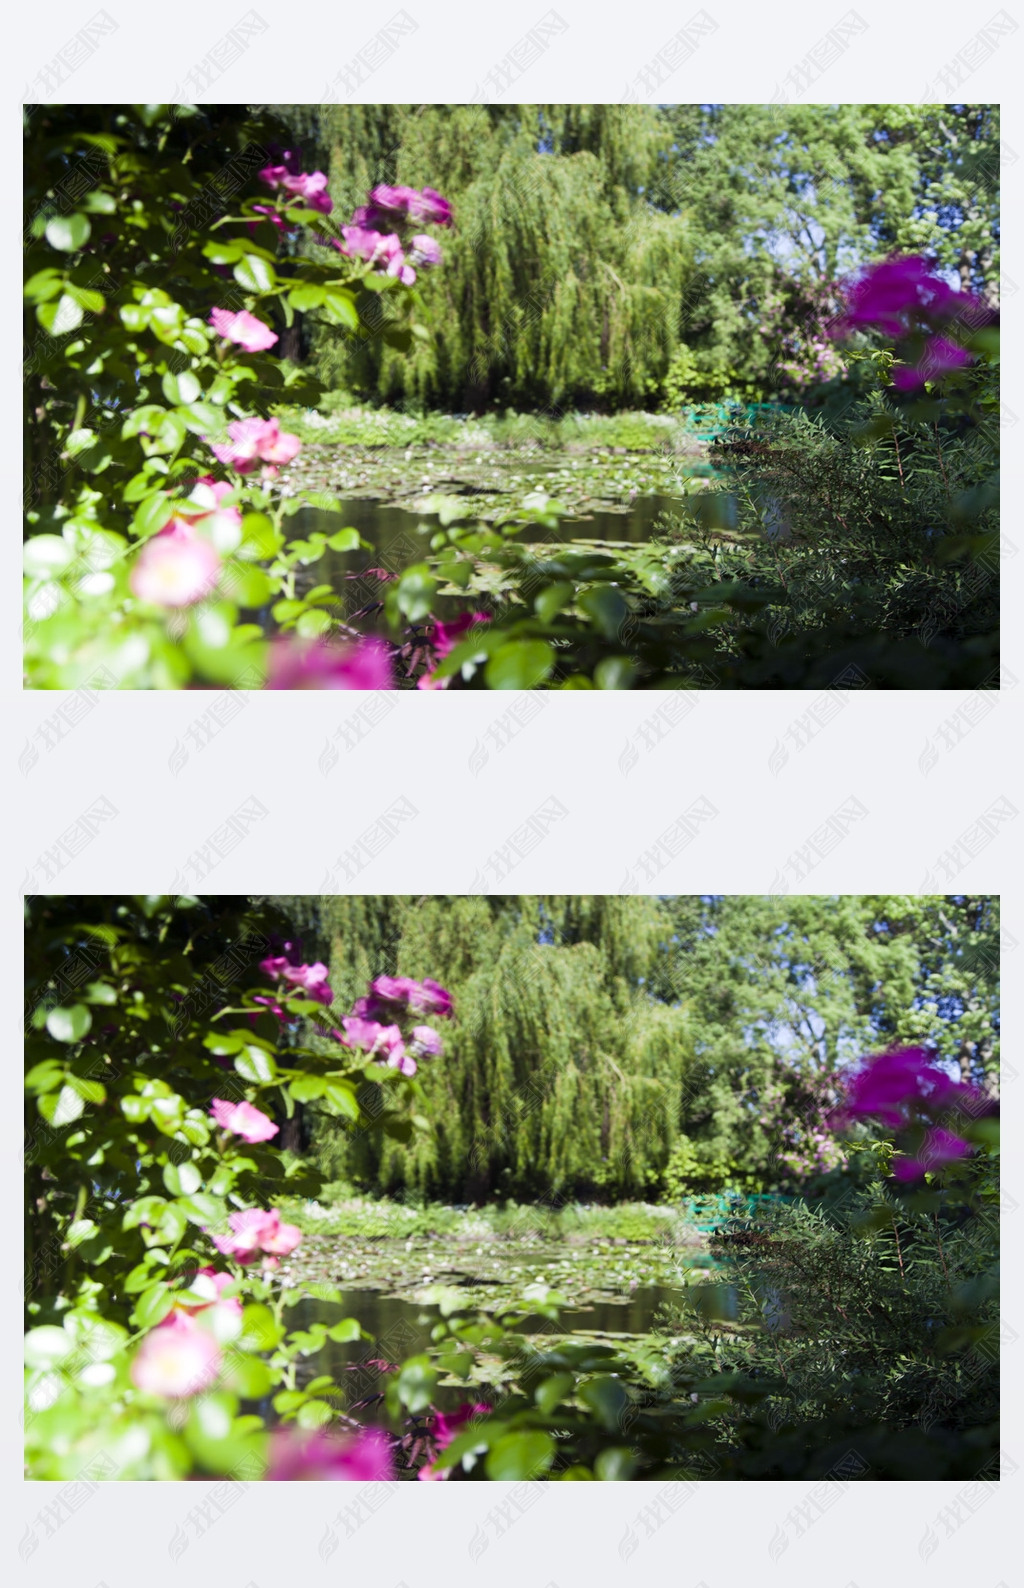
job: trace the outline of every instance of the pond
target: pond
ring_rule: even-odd
[[[317,531],[329,535],[346,526],[355,527],[373,549],[359,553],[328,553],[309,572],[311,582],[330,583],[338,590],[348,617],[380,597],[380,582],[359,577],[366,568],[381,568],[394,575],[429,552],[431,536],[442,526],[442,513],[486,524],[502,518],[539,492],[560,504],[565,513],[556,529],[526,522],[515,537],[520,544],[558,544],[579,540],[635,545],[650,539],[710,468],[694,450],[627,453],[624,449],[538,455],[496,450],[470,453],[463,449],[333,447],[324,443],[306,446],[280,482],[286,491],[310,493],[315,503],[292,519],[294,536],[302,539]],[[327,496],[341,500],[341,513],[316,507],[315,498]]]
[[[664,1309],[679,1305],[690,1281],[707,1277],[716,1266],[700,1244],[653,1241],[505,1239],[472,1242],[423,1238],[366,1240],[310,1235],[281,1277],[290,1286],[306,1281],[314,1292],[289,1310],[289,1327],[308,1330],[315,1322],[331,1326],[348,1316],[357,1319],[372,1339],[345,1343],[325,1342],[323,1347],[300,1361],[299,1383],[307,1383],[318,1374],[329,1373],[347,1390],[346,1409],[364,1418],[384,1415],[374,1400],[382,1391],[383,1363],[395,1363],[430,1347],[432,1327],[448,1313],[522,1304],[526,1320],[521,1328],[541,1345],[544,1339],[582,1335],[608,1342],[643,1335],[657,1326]],[[529,1301],[547,1290],[566,1298],[556,1321],[529,1311]],[[442,1409],[462,1404],[466,1389],[441,1385],[436,1400]],[[318,1283],[335,1285],[342,1299],[326,1301],[315,1294]]]

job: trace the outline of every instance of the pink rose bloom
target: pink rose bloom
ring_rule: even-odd
[[[264,1114],[247,1101],[235,1103],[215,1098],[209,1111],[211,1116],[221,1128],[238,1135],[248,1143],[253,1144],[270,1139],[277,1134],[279,1127]]]
[[[301,1241],[302,1235],[298,1227],[281,1223],[279,1212],[275,1209],[267,1211],[250,1207],[230,1214],[228,1221],[232,1233],[228,1235],[216,1235],[210,1236],[218,1250],[244,1265],[253,1261],[262,1254],[277,1257],[290,1254]]]
[[[281,976],[284,970],[290,966],[291,962],[285,955],[269,957],[260,962],[259,968],[269,976],[277,978]]]
[[[214,480],[211,476],[204,476],[197,481],[189,497],[178,506],[179,516],[185,516],[190,527],[202,525],[202,535],[220,552],[232,552],[241,540],[242,513],[237,506],[221,506],[223,498],[231,494],[235,488],[227,482]]]
[[[261,462],[272,464],[287,463],[293,459],[301,447],[300,439],[289,433],[281,432],[277,417],[266,420],[255,417],[231,422],[227,427],[229,439],[228,443],[211,443],[211,449],[220,461],[234,468],[241,474],[249,473]]]
[[[197,535],[185,520],[174,517],[168,525],[143,545],[136,558],[129,580],[131,590],[140,600],[164,607],[179,608],[191,605],[209,595],[216,586],[221,571],[221,557],[210,543]]]
[[[364,690],[393,688],[389,647],[380,642],[369,640],[350,645],[341,645],[319,640],[302,640],[284,636],[273,640],[270,649],[266,689],[331,689]]]
[[[271,348],[278,342],[278,336],[267,325],[247,311],[234,312],[214,306],[209,317],[209,322],[221,337],[238,345],[248,352],[255,352]]]
[[[282,978],[301,988],[317,1001],[329,1006],[333,1001],[333,993],[327,981],[328,971],[326,966],[319,962],[313,965],[287,966],[281,973]]]
[[[355,211],[353,218],[357,223],[380,227],[397,224],[437,224],[448,227],[452,224],[451,204],[432,188],[425,188],[421,191],[407,186],[379,184],[370,192],[368,204]]]
[[[130,1371],[131,1380],[140,1390],[172,1399],[188,1397],[208,1388],[216,1382],[221,1367],[221,1352],[214,1337],[185,1312],[175,1311],[145,1336],[134,1357]]]
[[[936,380],[945,374],[974,362],[974,355],[964,348],[939,335],[930,339],[920,361],[914,365],[896,365],[892,371],[892,382],[898,390],[912,390],[923,385],[927,380]]]
[[[176,1299],[175,1306],[190,1314],[202,1312],[212,1307],[219,1307],[241,1315],[243,1306],[239,1297],[222,1298],[223,1291],[235,1282],[234,1276],[207,1266],[197,1271],[186,1293],[187,1299]]]
[[[285,174],[280,180],[280,185],[286,190],[304,198],[311,207],[325,214],[329,214],[333,208],[333,203],[326,191],[328,178],[322,171],[311,173]]]
[[[343,1480],[367,1482],[394,1480],[390,1441],[385,1434],[369,1429],[352,1438],[341,1440],[321,1430],[306,1434],[294,1428],[276,1429],[270,1438],[270,1461],[266,1478],[273,1481],[304,1481]]]

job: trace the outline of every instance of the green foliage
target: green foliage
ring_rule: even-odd
[[[380,1142],[326,1123],[317,1138],[325,1172],[379,1192],[462,1201],[501,1198],[617,1200],[656,1193],[668,1202],[719,1189],[750,1191],[799,1184],[836,1163],[825,1118],[837,1099],[835,1072],[859,1056],[894,1043],[931,1045],[971,1082],[991,1091],[998,1068],[998,901],[985,897],[685,898],[472,895],[467,897],[338,897],[306,908],[305,924],[341,999],[354,997],[375,974],[436,975],[452,990],[458,1014],[442,1065],[427,1067],[420,1078],[435,1131],[410,1143]]]
[[[139,550],[175,516],[197,511],[187,500],[197,480],[221,469],[210,450],[236,418],[271,415],[281,401],[310,405],[322,392],[319,382],[279,356],[299,310],[358,336],[371,334],[359,316],[365,298],[380,310],[381,294],[360,292],[367,268],[332,251],[316,264],[293,246],[303,225],[329,223],[301,202],[291,207],[286,242],[255,205],[271,195],[258,177],[275,136],[286,142],[287,128],[267,110],[249,115],[244,107],[38,107],[26,145],[26,334],[25,399],[27,543],[25,548],[27,677],[33,688],[180,688],[194,680],[205,686],[260,687],[266,674],[266,609],[273,603],[279,631],[310,637],[325,627],[325,588],[297,595],[295,576],[328,548],[288,540],[287,522],[303,501],[256,474],[235,480],[211,537],[221,564],[217,591],[186,611],[141,600],[129,582]],[[277,350],[246,354],[217,335],[208,322],[213,307],[254,312],[277,331]],[[401,342],[411,322],[411,293],[389,277],[388,314],[376,316],[373,335]],[[352,537],[339,550],[357,550],[362,542]]]

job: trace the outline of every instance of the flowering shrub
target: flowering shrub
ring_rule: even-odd
[[[378,1134],[407,1136],[416,1062],[441,1053],[436,1031],[414,1023],[426,1013],[452,1018],[451,996],[435,982],[380,977],[360,1003],[397,1021],[387,1058],[374,1043],[331,1034],[333,996],[324,964],[306,962],[293,941],[270,953],[269,920],[223,903],[150,898],[98,904],[88,925],[85,901],[44,899],[30,905],[26,1171],[29,1218],[26,1252],[26,1460],[30,1477],[76,1476],[102,1453],[106,1477],[175,1478],[206,1474],[297,1479],[393,1477],[392,1438],[346,1421],[343,1438],[330,1429],[329,1380],[300,1391],[295,1367],[310,1338],[286,1322],[304,1292],[288,1287],[287,1263],[303,1236],[272,1204],[276,1192],[316,1194],[320,1176],[279,1152],[280,1124],[301,1103]],[[273,1435],[241,1403],[273,1396],[277,1428]],[[358,1341],[361,1325],[341,1315],[323,1337]],[[65,978],[61,968],[88,962],[89,978]]]
[[[310,543],[289,536],[288,521],[305,503],[282,476],[301,446],[269,410],[281,400],[313,403],[322,388],[281,356],[283,333],[300,313],[403,348],[415,329],[412,288],[419,272],[440,264],[442,247],[423,227],[452,225],[451,207],[434,190],[377,186],[348,226],[337,226],[324,172],[305,170],[299,150],[274,146],[269,115],[250,122],[228,109],[148,106],[107,113],[102,107],[41,107],[33,119],[26,174],[27,423],[25,652],[28,684],[40,688],[217,686],[372,689],[393,687],[389,646],[354,633],[334,634],[331,587],[312,581],[309,596],[296,589],[296,577],[326,551],[357,552],[364,544],[352,528]],[[309,230],[331,255],[315,263],[296,247]]]

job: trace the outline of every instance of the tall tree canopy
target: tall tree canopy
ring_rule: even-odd
[[[326,372],[362,396],[465,410],[487,407],[650,406],[682,385],[663,382],[671,369],[690,371],[694,396],[741,370],[746,389],[778,392],[796,352],[813,372],[821,327],[835,309],[834,281],[845,271],[895,250],[926,253],[994,306],[999,300],[999,107],[981,105],[379,106],[331,106],[317,122],[306,107],[284,107],[299,134],[318,143],[339,208],[355,207],[376,182],[434,186],[453,202],[457,227],[446,245],[445,266],[422,285],[429,339],[402,356],[371,338],[353,342],[330,330],[321,345]]]
[[[443,1063],[421,1070],[428,1129],[408,1142],[372,1142],[330,1120],[319,1132],[336,1171],[368,1186],[454,1198],[575,1193],[613,1197],[656,1193],[673,1152],[684,1142],[700,1183],[700,1164],[740,1161],[748,1178],[774,1184],[802,1157],[838,1071],[865,1053],[901,1043],[927,1045],[966,1078],[994,1092],[998,1061],[998,901],[986,897],[476,896],[349,896],[319,900],[278,900],[330,966],[337,1007],[359,996],[377,973],[436,978],[453,992],[457,1014]]]

